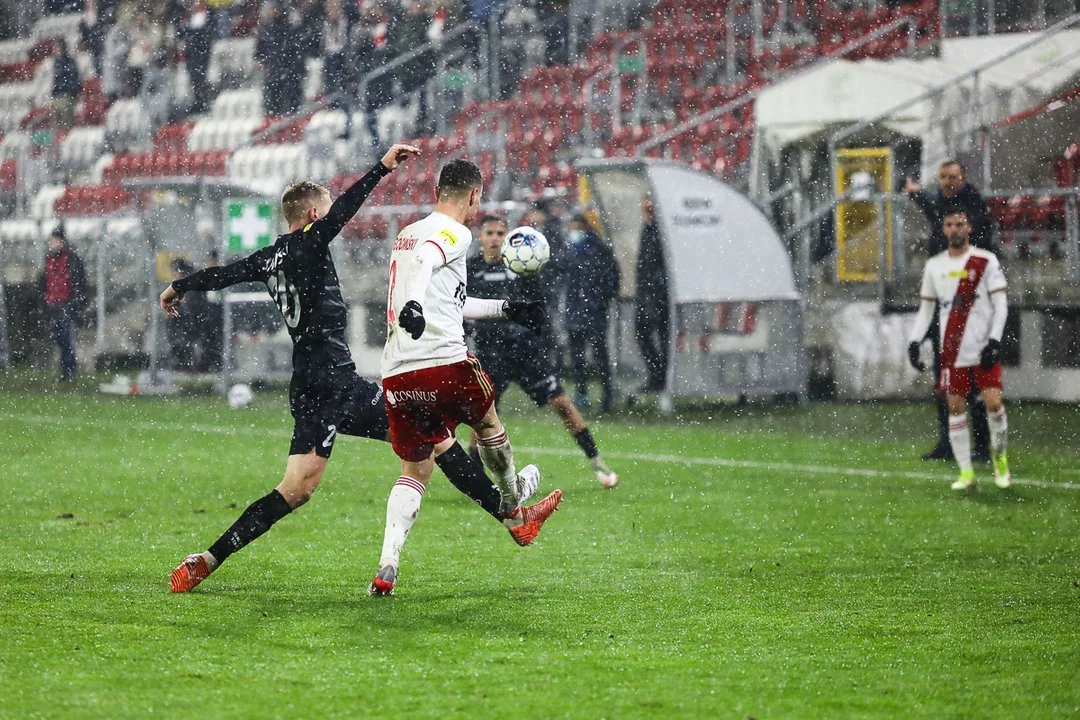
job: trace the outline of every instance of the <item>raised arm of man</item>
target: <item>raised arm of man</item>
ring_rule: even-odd
[[[222,266],[206,268],[179,279],[173,281],[160,296],[160,304],[163,311],[171,317],[179,317],[178,306],[183,303],[183,296],[190,291],[209,291],[220,290],[244,282],[265,282],[267,275],[267,263],[274,250],[272,246],[260,250],[233,263]]]
[[[334,202],[325,216],[315,221],[310,228],[318,231],[315,235],[323,244],[328,245],[355,215],[382,178],[388,175],[411,156],[420,154],[419,149],[410,145],[398,144],[391,147],[379,162],[361,178],[344,191]]]

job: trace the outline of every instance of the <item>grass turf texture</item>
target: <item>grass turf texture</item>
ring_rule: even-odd
[[[1063,717],[1080,713],[1080,635],[1080,490],[1024,486],[1000,492],[982,466],[979,493],[951,493],[952,465],[921,463],[916,454],[928,448],[933,410],[929,405],[814,405],[803,408],[699,407],[667,421],[643,415],[593,419],[594,434],[623,484],[604,492],[555,417],[512,395],[503,413],[517,446],[519,464],[536,459],[544,473],[543,490],[561,486],[567,498],[534,547],[519,550],[504,531],[436,474],[405,552],[397,598],[371,599],[364,593],[379,557],[387,492],[397,475],[397,462],[387,444],[342,437],[314,500],[233,558],[191,595],[169,595],[168,574],[185,554],[206,548],[246,505],[279,482],[291,427],[282,393],[261,393],[251,411],[233,412],[216,396],[176,400],[98,397],[84,386],[59,391],[24,375],[8,375],[0,392],[0,537],[0,717],[75,716],[347,717],[376,714],[404,717],[828,717]],[[1079,482],[1076,407],[1009,404],[1014,476],[1050,482]],[[830,471],[827,466],[881,471],[877,474]],[[691,465],[651,455],[696,458]]]

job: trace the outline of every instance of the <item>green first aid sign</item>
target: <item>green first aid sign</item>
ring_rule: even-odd
[[[230,252],[250,252],[271,245],[274,240],[274,207],[273,203],[250,200],[226,200],[224,204],[224,230],[226,250]]]

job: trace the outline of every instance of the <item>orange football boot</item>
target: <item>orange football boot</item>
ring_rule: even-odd
[[[170,581],[170,591],[174,593],[189,592],[204,580],[211,572],[205,560],[201,554],[193,554],[186,557],[180,565],[173,571]]]
[[[520,516],[523,521],[521,525],[509,529],[510,534],[518,545],[523,547],[531,544],[537,537],[543,524],[557,510],[562,498],[562,490],[556,489],[543,500],[533,505],[516,509],[509,517],[514,518]]]

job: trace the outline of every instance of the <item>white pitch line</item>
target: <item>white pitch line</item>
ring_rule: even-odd
[[[603,454],[608,458],[637,461],[761,470],[783,471],[870,478],[898,477],[926,481],[942,482],[947,480],[947,475],[906,471],[887,471],[872,469],[721,458],[626,452],[609,452]],[[153,422],[130,423],[112,420],[89,420],[36,415],[12,416],[13,420],[36,424],[61,424],[81,427],[106,425],[178,433],[200,432],[206,434],[271,436],[278,437],[292,437],[288,430],[260,429],[242,425],[230,426]],[[1053,489],[1080,490],[1080,483],[1047,481],[1013,478],[1013,485]],[[518,446],[521,453],[558,456],[579,456],[580,450]],[[1066,469],[1064,473],[1075,474]]]

